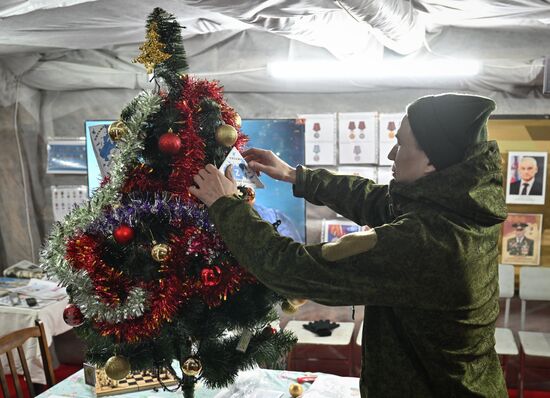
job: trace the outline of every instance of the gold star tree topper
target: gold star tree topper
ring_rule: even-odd
[[[157,65],[165,61],[171,57],[171,55],[164,52],[165,45],[159,41],[159,36],[156,23],[151,23],[147,30],[146,41],[138,48],[141,50],[141,54],[132,61],[134,62],[141,63],[146,67],[147,73],[151,74],[156,66]]]

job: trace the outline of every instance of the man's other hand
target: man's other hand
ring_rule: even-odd
[[[231,164],[226,168],[225,175],[214,166],[212,164],[208,164],[204,169],[199,170],[198,174],[193,177],[196,185],[189,188],[189,192],[195,196],[209,207],[220,198],[224,196],[238,195],[238,190],[232,175]]]

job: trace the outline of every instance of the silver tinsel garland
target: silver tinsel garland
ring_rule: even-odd
[[[67,241],[70,236],[84,231],[91,222],[100,217],[103,209],[119,201],[119,193],[128,170],[137,163],[139,151],[143,149],[144,133],[143,131],[149,117],[160,110],[162,98],[153,92],[143,92],[133,99],[128,106],[136,109],[125,122],[129,131],[117,144],[120,150],[112,160],[108,183],[98,189],[87,203],[75,208],[62,222],[56,223],[53,227],[49,238],[41,252],[40,264],[47,274],[56,278],[62,286],[71,286],[72,300],[81,310],[85,317],[112,322],[116,322],[141,316],[146,309],[147,299],[145,291],[139,287],[131,290],[125,303],[115,308],[103,304],[98,296],[94,294],[92,284],[86,272],[74,269],[65,258]]]

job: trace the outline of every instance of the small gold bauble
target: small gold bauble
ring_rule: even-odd
[[[170,247],[166,244],[161,244],[155,244],[152,249],[151,251],[151,255],[154,260],[158,262],[162,262],[166,260],[169,256],[170,254]]]
[[[122,120],[119,120],[109,125],[108,129],[108,133],[112,141],[117,141],[124,137],[129,131],[128,127],[126,125]]]
[[[297,383],[292,383],[289,388],[289,391],[292,397],[296,398],[302,395],[304,390],[302,385]]]
[[[295,307],[299,307],[302,306],[307,303],[308,299],[294,298],[293,299],[289,299],[286,301],[290,302],[288,303]]]
[[[239,127],[241,127],[242,121],[241,116],[237,113],[235,113],[234,123]]]
[[[297,312],[298,308],[294,306],[287,301],[286,301],[281,304],[281,308],[284,313],[289,314],[293,314]]]
[[[125,378],[129,374],[130,370],[130,364],[128,360],[124,356],[115,355],[107,360],[106,364],[104,369],[106,374],[110,379],[115,380],[120,380]]]
[[[202,370],[202,365],[199,359],[194,357],[188,357],[181,366],[181,369],[184,374],[188,376],[192,376],[194,377],[200,374]]]
[[[216,129],[215,136],[216,142],[221,145],[228,147],[230,147],[234,145],[238,137],[237,130],[233,126],[226,124],[222,124]]]

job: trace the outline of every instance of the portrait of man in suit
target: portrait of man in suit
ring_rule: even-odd
[[[511,225],[515,230],[515,237],[509,238],[507,242],[507,251],[509,255],[518,256],[533,256],[534,252],[534,240],[530,239],[525,236],[525,230],[528,226],[528,223],[515,223]]]
[[[510,188],[509,193],[512,195],[542,195],[542,182],[536,177],[539,170],[536,159],[530,156],[525,156],[520,159],[518,166],[518,172],[520,179],[510,184]]]

